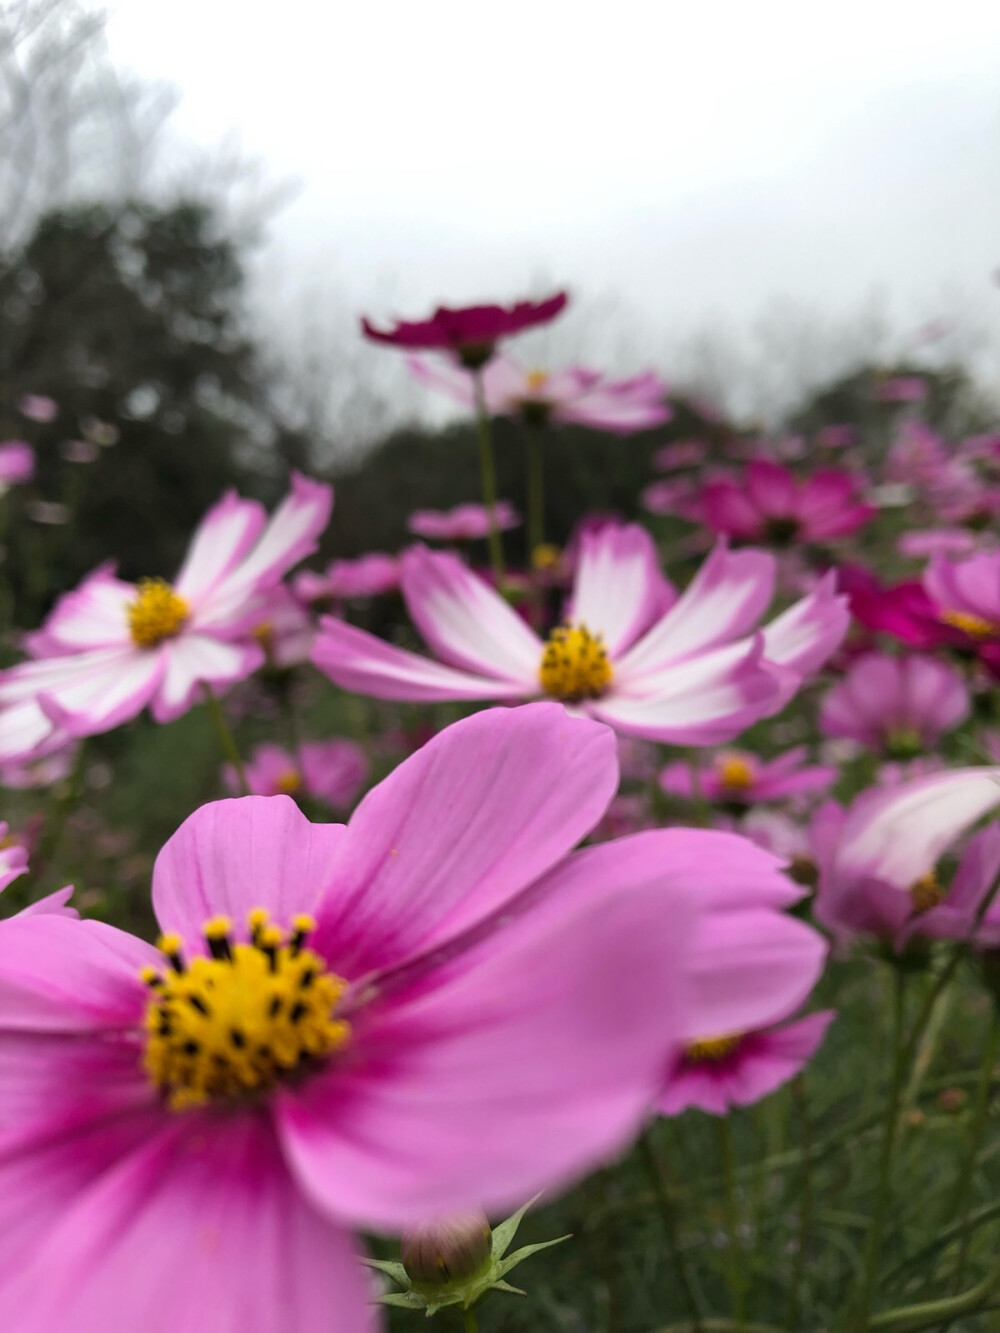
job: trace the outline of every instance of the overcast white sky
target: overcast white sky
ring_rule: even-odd
[[[820,7],[809,3],[511,0],[491,4],[437,0],[291,0],[269,7],[226,0],[117,0],[108,33],[114,59],[144,76],[171,81],[182,95],[172,132],[207,146],[233,132],[275,180],[294,180],[298,193],[273,224],[266,281],[291,291],[337,283],[360,308],[417,315],[433,300],[504,299],[551,280],[585,299],[614,297],[658,339],[722,320],[742,328],[776,296],[835,315],[856,310],[878,290],[901,330],[943,313],[1000,329],[1000,292],[993,275],[1000,262],[1000,5],[983,0],[870,0]]]

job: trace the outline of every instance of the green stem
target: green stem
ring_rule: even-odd
[[[462,1311],[464,1333],[478,1333],[478,1323],[473,1309],[469,1308]]]
[[[1000,1264],[976,1286],[957,1296],[902,1307],[875,1315],[863,1326],[868,1330],[888,1330],[892,1333],[917,1333],[925,1329],[939,1330],[950,1322],[965,1315],[975,1313],[986,1307],[1000,1282]]]
[[[886,1109],[875,1200],[865,1248],[856,1326],[860,1330],[868,1329],[868,1315],[874,1290],[881,1238],[887,1208],[898,1125],[904,1071],[908,1064],[907,1055],[915,1044],[916,1033],[911,1034],[911,1041],[904,1044],[903,1033],[905,1005],[905,973],[897,968],[894,973],[893,1012],[891,1037],[892,1049],[892,1067]],[[932,1004],[923,1011],[929,1015]]]
[[[810,1127],[803,1075],[799,1074],[792,1082],[792,1091],[802,1151],[802,1161],[799,1186],[799,1232],[790,1295],[788,1327],[794,1329],[800,1326],[799,1319],[811,1212]]]
[[[735,1182],[735,1164],[731,1130],[728,1117],[722,1117],[717,1120],[719,1148],[723,1174],[726,1222],[728,1238],[727,1257],[727,1282],[733,1307],[734,1325],[738,1332],[744,1329],[745,1319],[744,1297],[745,1291],[742,1257],[738,1231],[738,1211]]]
[[[694,1288],[687,1261],[682,1248],[675,1206],[648,1129],[638,1140],[639,1151],[650,1181],[663,1225],[665,1237],[676,1269],[678,1281],[691,1317],[691,1327],[695,1333],[701,1333],[702,1323],[702,1312]]]
[[[984,1054],[980,1081],[977,1089],[966,1149],[957,1180],[951,1214],[959,1218],[961,1227],[956,1282],[959,1287],[964,1279],[970,1236],[971,1201],[969,1195],[974,1175],[976,1158],[984,1135],[996,1061],[1000,1047],[1000,1018],[993,1004]]]
[[[482,487],[484,503],[489,515],[489,546],[491,563],[498,590],[502,591],[505,570],[501,538],[497,518],[497,491],[491,420],[486,404],[482,380],[482,369],[474,369],[472,373],[477,422]]]
[[[58,848],[69,816],[78,804],[83,791],[85,764],[86,740],[82,739],[79,744],[72,772],[64,791],[47,821],[37,850],[32,859],[32,874],[37,877],[41,875]]]
[[[231,731],[225,718],[220,702],[207,682],[202,682],[203,693],[223,752],[235,770],[241,789],[241,794],[245,796],[251,794],[245,768]]]
[[[527,536],[529,564],[535,551],[544,544],[544,459],[542,447],[542,427],[528,425],[526,429],[526,483],[527,505]]]

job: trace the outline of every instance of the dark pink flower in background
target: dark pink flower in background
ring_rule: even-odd
[[[706,442],[696,439],[676,441],[661,448],[652,457],[653,466],[660,471],[670,471],[701,466],[708,457],[708,446]]]
[[[701,798],[715,803],[745,805],[816,795],[829,789],[839,776],[835,766],[809,764],[807,747],[799,746],[771,760],[765,760],[747,751],[731,749],[715,754],[709,763],[699,767],[683,761],[670,762],[660,773],[659,783],[663,792],[690,800]]]
[[[12,486],[25,483],[33,479],[35,468],[35,454],[30,445],[22,441],[13,440],[0,443],[0,497]]]
[[[851,473],[833,469],[819,470],[801,479],[788,469],[766,459],[750,462],[738,478],[720,478],[705,484],[686,506],[687,516],[708,525],[714,532],[740,540],[782,545],[836,540],[856,532],[874,516],[876,509],[860,500],[858,479]]]
[[[44,424],[50,423],[56,419],[59,410],[57,402],[50,397],[36,394],[24,394],[17,400],[17,409],[22,416],[37,423]]]
[[[412,512],[407,521],[407,527],[413,533],[428,540],[445,541],[466,541],[486,538],[494,525],[500,530],[508,530],[520,525],[522,519],[514,508],[507,500],[499,500],[492,510],[486,506],[476,503],[461,504],[448,511],[420,510]]]
[[[858,442],[858,429],[852,425],[838,424],[822,428],[817,435],[816,443],[819,448],[831,450],[839,450],[851,447]]]
[[[251,794],[262,796],[286,795],[295,797],[300,794],[321,800],[335,809],[347,808],[352,804],[367,776],[369,760],[360,746],[347,739],[334,738],[324,741],[303,742],[296,756],[276,744],[265,743],[256,747],[244,766]],[[240,782],[234,769],[228,767],[223,771],[227,786],[234,795],[240,793]]]
[[[413,322],[398,321],[389,329],[378,329],[363,317],[361,324],[365,336],[374,341],[413,351],[432,350],[451,353],[464,365],[474,369],[481,367],[491,359],[497,342],[549,322],[561,313],[568,301],[567,292],[560,292],[541,301],[522,301],[508,307],[489,305],[454,308],[441,306],[426,320]]]
[[[482,373],[483,398],[491,416],[516,416],[533,425],[574,424],[603,431],[625,435],[652,428],[668,421],[673,414],[667,404],[668,386],[652,371],[618,381],[598,372],[576,367],[554,372],[524,368],[507,356],[496,356]],[[473,378],[463,367],[410,358],[407,365],[422,384],[440,391],[468,408],[475,406]]]
[[[917,376],[898,376],[882,380],[876,390],[876,397],[880,402],[895,403],[906,403],[921,402],[928,396],[928,387],[924,378]]]
[[[368,598],[395,591],[399,588],[400,566],[398,557],[380,552],[371,552],[353,559],[338,559],[331,562],[324,573],[306,570],[295,576],[292,584],[295,595],[309,605]]]
[[[830,688],[822,703],[819,715],[819,727],[828,736],[848,738],[898,758],[908,758],[935,745],[969,716],[971,703],[964,677],[956,668],[937,658],[916,654],[898,657],[872,652],[854,660],[843,679]]]

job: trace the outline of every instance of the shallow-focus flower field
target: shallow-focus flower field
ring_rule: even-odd
[[[379,516],[342,510],[353,488],[291,468],[275,505],[226,489],[207,508],[172,565],[121,577],[112,520],[101,564],[65,585],[82,491],[35,465],[58,431],[60,476],[79,478],[108,444],[127,454],[129,435],[32,390],[13,405],[18,435],[0,444],[0,515],[7,531],[0,711],[0,1327],[26,1333],[346,1333],[433,1317],[454,1328],[646,1331],[990,1329],[1000,1315],[997,1087],[1000,1053],[1000,432],[943,409],[944,377],[912,367],[871,374],[794,431],[763,436],[680,394],[648,367],[622,379],[584,366],[538,368],[516,360],[518,336],[560,317],[566,294],[537,301],[436,311],[423,321],[362,321],[362,335],[405,357],[416,381],[468,416],[481,490],[457,502],[442,468],[437,508],[414,502],[392,548],[329,558],[328,535]],[[644,439],[652,464],[623,513],[609,498],[561,529],[559,441],[575,428],[599,435],[610,468]]]

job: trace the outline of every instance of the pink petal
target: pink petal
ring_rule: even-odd
[[[346,832],[341,824],[312,824],[288,796],[248,797],[207,803],[190,815],[164,846],[154,864],[152,894],[154,911],[163,931],[180,933],[188,948],[198,948],[203,927],[211,917],[221,914],[231,917],[238,932],[244,934],[247,914],[256,907],[267,908],[278,925],[286,926],[297,913],[314,914],[321,896],[330,884],[339,860],[337,849]]]
[[[763,629],[766,659],[801,677],[811,674],[820,668],[840,646],[850,624],[850,615],[846,596],[836,593],[836,571],[831,571],[817,586],[813,592],[793,605]]]
[[[256,501],[242,499],[231,489],[207,512],[196,530],[182,566],[174,582],[176,592],[198,606],[212,589],[244,559],[264,529],[267,516],[263,507]]]
[[[82,737],[110,730],[135,717],[149,701],[163,678],[167,661],[162,648],[145,650],[130,645],[121,649],[100,649],[55,660],[66,663],[65,681],[43,688],[39,695],[39,703],[53,721],[71,736]]]
[[[162,645],[166,671],[151,704],[152,715],[159,722],[171,721],[185,713],[200,699],[203,683],[221,689],[247,677],[264,662],[264,650],[256,643],[235,644],[188,631]]]
[[[518,699],[536,690],[519,681],[504,681],[492,676],[478,676],[452,668],[389,644],[366,632],[333,617],[324,617],[310,657],[313,663],[341,688],[375,697],[416,702],[444,700]]]
[[[615,737],[608,729],[586,719],[571,717],[558,703],[539,703],[516,709],[489,709],[443,730],[366,795],[351,818],[333,861],[327,895],[316,913],[320,922],[313,944],[330,959],[334,970],[354,979],[368,970],[393,966],[439,944],[496,910],[558,861],[599,822],[619,781]]]
[[[127,605],[138,595],[135,586],[113,577],[113,564],[106,564],[94,571],[73,591],[62,596],[46,619],[42,630],[26,638],[26,646],[34,655],[45,656],[104,647],[131,645],[127,616]]]
[[[585,624],[591,632],[602,634],[607,651],[614,656],[624,651],[649,625],[661,603],[662,577],[655,545],[647,532],[637,525],[621,526],[609,524],[594,532],[585,532],[581,539],[571,603],[567,618]]]
[[[508,681],[516,681],[526,693],[535,690],[544,647],[538,637],[497,592],[472,573],[456,556],[445,552],[432,552],[418,545],[405,552],[402,558],[402,589],[412,620],[436,655],[451,665]]]

